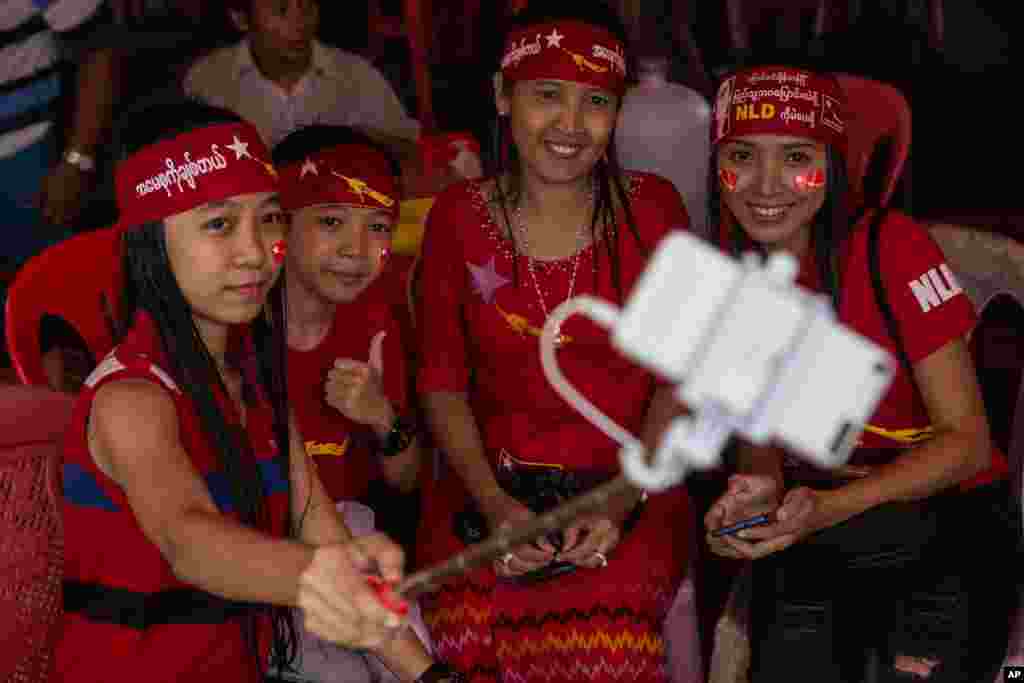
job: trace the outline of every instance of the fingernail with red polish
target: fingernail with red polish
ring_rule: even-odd
[[[393,585],[382,578],[374,575],[366,576],[367,582],[375,592],[380,602],[393,612],[405,617],[409,610],[409,604],[397,596],[394,591]]]

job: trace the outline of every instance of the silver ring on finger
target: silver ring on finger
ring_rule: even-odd
[[[509,552],[502,556],[500,561],[503,568],[506,572],[511,572],[510,562],[514,557],[513,553]]]
[[[600,563],[599,568],[605,568],[608,564],[608,560],[607,556],[603,553],[599,551],[594,551],[593,556],[598,559],[599,559]]]

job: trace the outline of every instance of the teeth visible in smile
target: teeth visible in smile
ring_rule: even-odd
[[[549,143],[549,147],[555,152],[561,155],[570,155],[578,152],[581,148],[578,146],[564,145],[560,145]]]
[[[781,215],[786,211],[788,207],[765,207],[751,206],[752,211],[758,216],[770,218],[773,217],[777,217]]]

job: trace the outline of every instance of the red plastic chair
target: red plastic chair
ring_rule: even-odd
[[[109,312],[114,313],[120,290],[120,232],[112,227],[100,230],[81,234],[47,249],[27,262],[19,271],[8,293],[5,318],[8,351],[20,381],[26,384],[45,385],[49,383],[43,365],[40,341],[40,325],[46,315],[58,316],[78,333],[97,362],[113,348],[113,339],[103,300],[109,305]]]
[[[848,74],[835,74],[846,96],[849,110],[847,163],[851,185],[856,196],[862,197],[864,192],[864,181],[872,154],[882,141],[888,139],[891,143],[891,151],[885,171],[885,178],[880,195],[875,202],[877,206],[886,207],[891,200],[909,157],[912,133],[912,121],[910,105],[900,90],[891,85]]]
[[[59,447],[63,433],[70,421],[73,401],[71,396],[36,387],[0,384],[0,616],[0,680],[24,683],[43,683],[50,680],[52,669],[52,652],[59,630],[62,607],[63,538],[60,505]]]
[[[1018,523],[1024,526],[1024,393],[1024,244],[1007,236],[961,225],[939,224],[930,227],[930,231],[942,248],[959,282],[979,312],[980,320],[972,335],[970,344],[988,412],[993,441],[1008,457],[1010,480]],[[1005,665],[1024,665],[1024,591],[1017,595],[1006,596],[1017,608],[1014,627],[1009,630]],[[1016,557],[1008,547],[1006,556],[1011,568]],[[1001,638],[1003,633],[992,633],[990,637]]]

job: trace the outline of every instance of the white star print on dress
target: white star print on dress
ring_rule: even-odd
[[[319,175],[318,168],[314,162],[308,158],[306,158],[301,168],[300,175],[300,180],[304,178],[308,174]]]
[[[501,287],[511,282],[511,279],[505,277],[497,273],[495,266],[495,259],[493,255],[485,266],[480,266],[467,262],[466,265],[470,270],[473,280],[474,291],[479,294],[485,303],[489,304],[493,302],[495,292]]]

